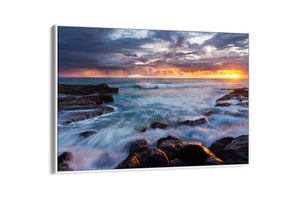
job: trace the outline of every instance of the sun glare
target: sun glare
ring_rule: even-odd
[[[234,78],[238,78],[240,76],[236,74],[235,74],[231,76]]]

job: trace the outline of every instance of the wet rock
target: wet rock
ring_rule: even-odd
[[[248,162],[248,135],[242,135],[234,139],[228,144],[227,144],[223,150],[217,150],[215,153],[216,156],[224,161],[225,164],[247,164]]]
[[[209,148],[210,151],[214,153],[217,151],[224,150],[225,146],[232,142],[234,138],[232,137],[226,137],[219,139],[214,142]]]
[[[233,99],[238,99],[242,100],[246,99],[244,98],[245,96],[248,100],[248,88],[239,88],[235,89],[226,89],[228,90],[232,90],[234,91],[216,100],[217,101],[221,101]]]
[[[249,141],[248,136],[249,135],[242,135],[240,136],[239,136],[232,140],[225,148],[225,149],[238,148],[236,147],[248,146]]]
[[[141,168],[156,167],[166,167],[170,166],[170,163],[165,153],[159,149],[150,149],[139,152],[129,154],[129,156],[116,167],[119,168],[136,168],[143,167]]]
[[[209,116],[214,113],[213,111],[208,109],[209,110],[205,110],[201,111],[205,114],[203,115]]]
[[[184,142],[174,137],[170,136],[167,136],[169,137],[162,138],[158,140],[157,144],[157,148],[158,148],[164,152],[165,152],[169,160],[172,160],[178,157],[179,151],[181,147],[184,143]]]
[[[58,111],[75,110],[80,110],[95,109],[101,107],[99,104],[111,102],[114,100],[111,94],[99,94],[97,97],[96,95],[90,96],[75,97],[77,96],[59,97],[58,100]]]
[[[58,171],[73,171],[73,170],[69,165],[68,163],[73,161],[74,160],[74,156],[72,152],[65,152],[61,154],[58,158]]]
[[[242,102],[237,104],[238,105],[246,107],[248,106],[248,102]]]
[[[226,149],[219,151],[215,152],[215,156],[216,156],[224,161],[225,164],[248,164],[248,146],[244,146],[240,147],[228,149]]]
[[[194,126],[201,125],[207,123],[208,119],[207,121],[207,118],[204,117],[199,119],[193,120],[188,120],[181,122],[179,122],[179,125],[185,125]]]
[[[123,161],[116,167],[117,169],[128,168],[137,168],[141,167],[139,160],[136,153],[133,153],[131,154]]]
[[[139,139],[130,143],[129,146],[129,152],[130,154],[136,152],[140,152],[148,149],[148,143],[146,139],[144,137],[143,139]]]
[[[75,85],[59,84],[58,87],[58,94],[75,95],[87,95],[99,93],[116,93],[118,92],[118,88],[111,88],[107,85],[106,84],[90,85]]]
[[[170,161],[170,165],[175,167],[176,166],[189,166],[190,164],[178,158],[175,159]]]
[[[142,133],[146,132],[147,128],[146,126],[142,126],[142,127],[135,128],[135,130],[141,133]]]
[[[99,94],[96,100],[95,99],[95,104],[101,104],[111,102],[115,101],[114,100],[111,94],[107,93],[109,94]]]
[[[114,111],[115,110],[111,107],[103,105],[100,105],[97,110],[95,110],[83,112],[70,113],[70,114],[63,116],[60,117],[60,120],[62,124],[70,124],[70,123],[78,121],[87,119],[98,116]]]
[[[229,103],[225,102],[226,103],[218,103],[214,106],[217,107],[227,107],[233,104]]]
[[[210,150],[204,147],[201,142],[186,142],[181,148],[179,152],[179,158],[184,161],[190,163],[192,164],[190,165],[201,165],[205,164],[206,159],[214,156],[213,153],[210,152]]]
[[[172,125],[170,123],[163,121],[157,121],[159,122],[154,122],[151,124],[151,128],[156,129],[154,128],[164,129],[168,128]]]
[[[87,131],[80,133],[80,136],[86,138],[96,133],[96,131]]]
[[[225,163],[220,159],[214,156],[210,156],[212,157],[207,158],[204,163],[204,165],[220,165]]]
[[[140,153],[139,154],[139,158],[142,167],[166,167],[170,166],[170,163],[168,158],[166,154],[161,150],[156,148],[157,149],[149,149]]]

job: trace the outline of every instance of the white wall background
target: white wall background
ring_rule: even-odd
[[[294,1],[287,0],[283,1],[242,1],[238,0],[172,1],[155,0],[142,2],[141,0],[111,1],[31,1],[2,1],[0,8],[1,29],[0,34],[1,100],[1,132],[0,199],[128,199],[200,199],[280,199],[299,199],[299,141],[300,137],[299,124],[299,66],[299,33],[299,5]],[[191,30],[197,31],[250,32],[250,123],[251,165],[244,167],[159,170],[147,171],[91,173],[56,175],[50,173],[51,156],[51,84],[50,29],[53,24],[110,27]]]

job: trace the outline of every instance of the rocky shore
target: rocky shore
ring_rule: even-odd
[[[139,139],[131,142],[127,145],[128,155],[125,159],[116,166],[116,169],[131,168],[143,168],[187,166],[215,165],[238,164],[248,164],[248,146],[249,142],[248,135],[241,135],[237,137],[224,137],[217,140],[208,148],[204,147],[202,143],[198,141],[184,141],[170,135],[171,136],[159,138],[155,143],[155,148],[149,148],[149,141],[145,138]],[[109,91],[117,91],[115,90],[108,90],[106,86],[103,88],[109,92],[95,95],[88,89],[90,95],[75,97],[61,97],[65,99],[59,99],[59,109],[64,110],[94,108],[98,108],[99,114],[106,111],[108,106],[102,107],[101,103],[113,101],[113,99]],[[142,133],[149,129],[167,129],[173,126],[202,126],[208,122],[210,116],[216,114],[213,109],[203,111],[203,114],[207,117],[199,117],[198,119],[182,121],[175,123],[176,124],[163,121],[159,121],[149,124],[149,127],[143,127],[138,130]],[[248,88],[240,88],[236,89],[229,89],[233,91],[216,100],[216,104],[215,107],[223,107],[217,104],[223,104],[223,106],[239,105],[244,106],[248,106]],[[63,152],[58,158],[58,171],[70,171],[74,170],[68,165],[74,160],[74,156],[72,152]],[[79,134],[79,137],[86,138],[96,133],[96,131],[86,131]],[[229,103],[230,100],[236,100],[240,103],[235,104]],[[63,86],[64,94],[67,90],[67,86]],[[75,91],[75,87],[71,86],[71,91]],[[88,115],[94,115],[90,111]],[[79,90],[73,93],[80,93]],[[81,115],[76,117],[82,117]]]
[[[61,117],[62,124],[67,124],[81,120],[82,120],[108,113],[114,111],[114,108],[102,104],[104,103],[113,102],[114,100],[111,93],[117,93],[119,88],[110,88],[107,84],[91,85],[74,85],[58,84],[58,111],[64,111],[77,110],[81,112],[70,113],[69,115]]]

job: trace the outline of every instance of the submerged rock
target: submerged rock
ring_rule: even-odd
[[[86,138],[96,133],[96,131],[87,131],[80,133],[80,136]]]
[[[200,118],[195,120],[188,120],[181,122],[179,122],[179,125],[185,125],[194,126],[201,125],[207,123],[208,119],[207,121],[207,118],[203,117],[204,118]]]
[[[74,160],[74,156],[72,152],[65,152],[61,154],[58,158],[58,171],[73,171],[73,170],[69,165],[68,163],[73,161]]]
[[[233,105],[230,103],[224,102],[226,103],[219,103],[214,106],[216,107],[227,107]]]
[[[164,129],[168,128],[172,125],[170,123],[163,121],[159,121],[157,122],[153,122],[150,126],[152,127],[150,128],[156,129],[154,128]]]

